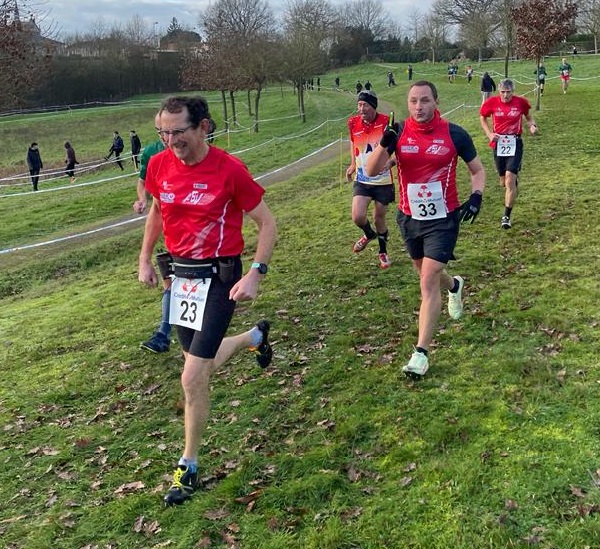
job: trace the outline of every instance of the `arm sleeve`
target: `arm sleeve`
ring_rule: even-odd
[[[477,152],[471,136],[461,127],[450,122],[449,129],[451,138],[459,156],[467,163],[468,163],[477,157]]]

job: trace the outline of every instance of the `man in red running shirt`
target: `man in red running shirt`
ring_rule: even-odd
[[[352,205],[352,220],[365,234],[353,245],[354,254],[364,250],[370,241],[377,238],[379,246],[379,264],[382,269],[388,269],[391,265],[387,250],[388,230],[386,222],[387,206],[395,200],[393,180],[390,167],[394,162],[387,164],[381,172],[372,177],[368,177],[365,172],[365,167],[368,157],[377,146],[388,123],[389,116],[377,112],[378,101],[375,92],[371,90],[365,90],[358,95],[357,106],[358,114],[350,117],[347,123],[350,135],[351,162],[346,172],[347,181],[354,181]],[[367,217],[368,204],[374,202],[373,214],[375,229],[374,231]]]
[[[522,117],[526,118],[531,135],[536,135],[537,127],[530,112],[531,106],[528,100],[523,97],[514,95],[514,82],[509,79],[504,79],[499,84],[498,89],[499,95],[490,98],[484,102],[480,108],[480,123],[493,149],[494,162],[499,176],[499,182],[505,189],[505,210],[501,220],[501,227],[505,229],[511,229],[511,215],[518,193],[518,174],[520,170],[523,153],[522,130]],[[492,117],[492,130],[490,128],[487,120]]]
[[[265,276],[276,238],[275,220],[263,199],[264,190],[252,177],[243,163],[223,150],[209,145],[206,140],[210,127],[210,115],[207,102],[203,98],[173,97],[166,99],[160,110],[159,136],[164,139],[167,149],[152,156],[148,164],[145,181],[147,190],[154,197],[148,213],[139,261],[139,281],[154,287],[159,282],[151,261],[153,250],[162,230],[166,247],[172,258],[173,273],[171,287],[170,322],[177,325],[178,336],[185,358],[181,381],[185,396],[184,420],[186,445],[174,474],[173,483],[164,498],[165,505],[181,504],[191,496],[196,487],[198,475],[198,453],[201,437],[208,419],[210,396],[209,383],[211,374],[221,367],[235,353],[244,348],[254,349],[259,366],[266,367],[272,359],[272,350],[268,341],[269,323],[263,319],[250,330],[236,336],[224,337],[238,301],[249,301],[256,298],[260,282]],[[254,263],[244,276],[241,255],[244,248],[242,229],[245,214],[257,224],[258,233]]]
[[[420,277],[421,298],[418,341],[414,352],[402,371],[409,377],[420,378],[428,371],[428,351],[441,310],[441,288],[448,290],[448,312],[452,319],[459,319],[463,313],[462,294],[464,279],[459,276],[451,277],[445,270],[448,262],[452,259],[461,221],[473,221],[479,213],[485,181],[485,172],[470,135],[459,126],[442,119],[438,109],[438,93],[433,83],[426,81],[417,81],[408,89],[408,117],[403,123],[388,128],[367,163],[366,175],[378,174],[395,153],[399,182],[399,198],[397,222],[413,264]],[[466,163],[471,176],[471,196],[461,207],[459,202],[456,175],[457,162],[459,157]]]

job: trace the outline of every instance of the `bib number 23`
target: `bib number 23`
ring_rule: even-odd
[[[170,315],[170,323],[200,331],[202,327],[207,295],[211,283],[211,279],[187,279],[175,277],[172,282],[170,306],[169,317]]]

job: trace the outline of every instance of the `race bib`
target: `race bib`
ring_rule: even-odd
[[[202,327],[207,295],[212,280],[211,278],[189,279],[174,277],[172,281],[169,317],[170,323],[200,331]]]
[[[496,149],[496,153],[498,157],[510,157],[515,156],[516,152],[516,135],[501,135],[498,140]]]
[[[440,181],[425,183],[409,183],[407,189],[407,194],[412,218],[418,220],[429,220],[445,218],[447,213],[443,194],[442,185]]]

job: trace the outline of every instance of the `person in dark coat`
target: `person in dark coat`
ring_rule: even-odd
[[[130,133],[131,155],[135,170],[139,172],[140,167],[139,160],[139,156],[141,149],[141,143],[140,139],[135,130],[131,130]]]
[[[120,158],[120,154],[123,152],[124,146],[123,140],[120,135],[118,131],[114,131],[113,136],[113,140],[111,146],[110,146],[108,155],[104,159],[108,160],[114,152],[116,162],[123,172],[124,168]]]
[[[27,163],[29,170],[31,178],[31,182],[33,187],[33,191],[37,191],[38,189],[39,174],[41,169],[43,168],[43,164],[38,146],[37,142],[33,142],[28,149],[27,156]]]
[[[496,85],[493,79],[488,72],[484,72],[481,81],[482,104],[493,95],[491,94],[496,91]]]
[[[64,145],[66,152],[66,157],[65,162],[67,165],[65,170],[65,174],[70,178],[70,182],[73,183],[76,179],[74,175],[74,169],[75,165],[79,163],[76,159],[75,152],[71,145],[69,141],[66,141]]]

